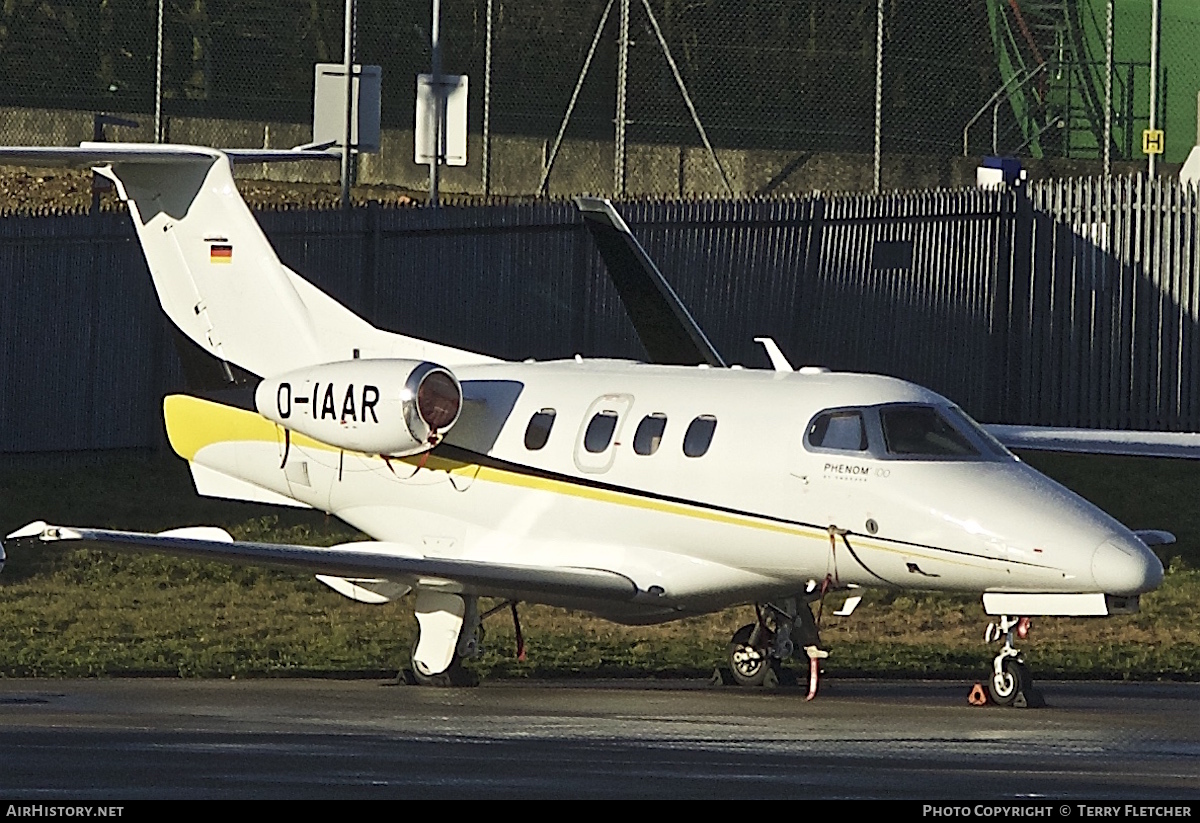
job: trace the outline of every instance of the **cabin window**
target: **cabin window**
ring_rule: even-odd
[[[585,433],[584,442],[585,450],[591,453],[600,453],[607,449],[615,432],[618,416],[616,412],[609,410],[603,410],[594,415],[589,423]]]
[[[534,414],[528,423],[524,438],[525,447],[529,450],[539,450],[545,446],[547,442],[556,417],[556,410],[551,408],[544,408]]]
[[[683,446],[684,454],[689,457],[699,457],[704,455],[709,449],[718,420],[713,415],[701,415],[692,421],[685,434]]]
[[[639,455],[653,455],[659,448],[667,420],[666,415],[659,413],[645,416],[639,424],[635,433],[633,445],[634,452]]]
[[[810,425],[807,434],[809,444],[816,448],[844,451],[867,451],[868,441],[862,413],[856,410],[841,410],[822,413],[815,418]]]
[[[905,456],[936,457],[969,457],[980,456],[976,447],[932,406],[893,406],[880,408],[880,416],[886,448],[889,454]]]

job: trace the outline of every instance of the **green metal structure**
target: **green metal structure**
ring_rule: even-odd
[[[1098,158],[1103,152],[1106,100],[1105,77],[1105,0],[987,0],[987,13],[995,53],[1004,86],[996,101],[1004,100],[1007,109],[993,118],[993,148],[996,153],[1042,157]],[[1140,147],[1140,132],[1148,119],[1145,113],[1136,113],[1135,83],[1148,88],[1148,62],[1114,61],[1111,94],[1112,116],[1111,150],[1113,159],[1131,159]]]

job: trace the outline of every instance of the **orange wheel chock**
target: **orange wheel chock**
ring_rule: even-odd
[[[987,695],[981,683],[976,682],[973,686],[968,698],[968,702],[974,706],[985,706],[988,701]]]

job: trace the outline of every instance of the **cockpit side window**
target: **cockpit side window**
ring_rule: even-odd
[[[880,419],[887,452],[892,455],[914,457],[980,457],[979,450],[935,408],[930,406],[893,406],[880,408]]]
[[[807,436],[808,443],[815,448],[843,451],[867,451],[868,441],[862,413],[857,410],[826,411],[814,418],[808,429]]]

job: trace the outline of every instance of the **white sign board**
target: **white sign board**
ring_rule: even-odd
[[[440,85],[445,101],[445,118],[444,153],[442,165],[463,166],[467,165],[467,123],[468,77],[464,75],[442,75]],[[419,164],[433,164],[435,155],[435,86],[432,75],[422,74],[417,77],[416,109],[415,162]]]
[[[346,81],[344,64],[319,64],[315,66],[313,122],[313,143],[331,143],[340,147],[344,139],[346,112]],[[355,65],[353,69],[352,98],[355,108],[351,115],[351,147],[360,152],[379,152],[380,142],[381,68],[373,65]]]

